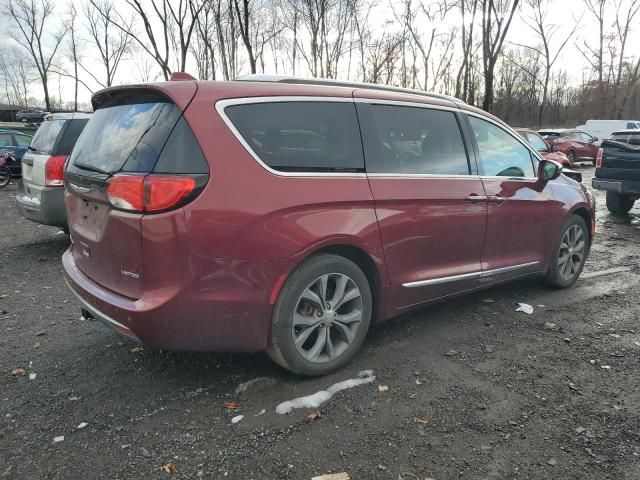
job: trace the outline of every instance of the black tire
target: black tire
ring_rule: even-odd
[[[22,123],[28,123],[28,119],[26,117],[22,117],[21,120]]]
[[[549,266],[545,280],[547,284],[557,288],[567,288],[574,284],[579,277],[581,273],[589,251],[589,230],[584,220],[579,215],[573,215],[566,220],[561,229],[552,252]],[[578,251],[573,249],[569,250],[564,237],[577,229],[581,232],[582,244],[581,258],[579,264],[576,265],[577,261]],[[568,256],[566,263],[560,263],[564,257],[563,252]]]
[[[271,358],[281,366],[295,373],[310,376],[321,376],[341,368],[351,360],[360,348],[366,336],[371,320],[373,302],[371,288],[366,276],[356,264],[341,256],[330,254],[319,254],[311,257],[296,269],[289,277],[282,288],[274,307],[268,352]],[[334,290],[326,304],[327,310],[313,309],[312,304],[302,297],[303,293],[311,289],[326,275],[327,281],[326,292],[330,291],[332,281]],[[337,319],[347,314],[339,313],[344,308],[353,308],[356,314],[361,312],[361,319],[356,327],[355,323],[349,325],[356,330],[347,334],[343,324],[337,325]],[[338,279],[342,281],[346,277],[343,293],[351,293],[357,289],[358,297],[341,305],[340,299],[335,303],[339,305],[333,314],[330,305],[338,294]],[[304,350],[307,341],[314,346],[308,350],[313,350],[317,344],[322,343],[322,357],[313,362],[298,350]],[[299,319],[305,316],[321,326],[315,327],[307,326],[300,331],[294,323],[294,312]],[[328,347],[323,345],[330,345],[336,356],[332,360],[329,353],[324,353]],[[315,320],[320,313],[322,319],[327,315],[336,320],[328,320],[326,325],[323,320]],[[329,339],[328,343],[318,341],[326,332]],[[299,341],[304,336],[303,344],[295,345],[296,334]],[[301,305],[312,311],[304,313],[300,310]],[[312,334],[303,335],[307,330],[313,330]]]
[[[5,187],[10,183],[12,176],[11,171],[8,167],[4,166],[0,168],[0,188]]]
[[[568,151],[566,155],[572,165],[577,161],[577,156],[575,152],[576,151],[570,150],[572,151]]]
[[[622,195],[617,192],[611,191],[606,191],[606,202],[607,208],[611,213],[618,214],[626,214],[630,211],[636,201],[633,198],[626,195]]]

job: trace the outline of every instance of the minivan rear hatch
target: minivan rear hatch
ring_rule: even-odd
[[[137,299],[142,295],[144,283],[143,246],[141,223],[143,216],[150,213],[144,199],[148,198],[147,179],[160,181],[160,188],[151,191],[151,197],[172,194],[171,202],[162,203],[155,213],[177,207],[187,194],[192,195],[206,183],[208,169],[191,131],[182,114],[195,94],[197,86],[192,82],[182,82],[175,86],[180,98],[175,100],[163,91],[152,88],[110,89],[97,93],[93,99],[95,112],[76,144],[65,171],[65,199],[72,240],[72,253],[76,266],[90,279],[105,288],[129,298]],[[193,188],[183,195],[183,191],[176,191],[175,181],[180,189],[185,181]]]

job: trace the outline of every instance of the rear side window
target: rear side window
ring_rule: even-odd
[[[535,149],[542,152],[546,152],[548,151],[548,147],[544,140],[540,137],[534,134],[529,133],[525,135],[530,145]]]
[[[629,122],[628,124],[627,122],[627,129],[637,129],[639,128],[637,123],[633,122]]]
[[[477,143],[480,159],[479,165],[481,176],[535,177],[535,175],[530,151],[510,133],[494,124],[476,117],[468,116]]]
[[[89,119],[72,119],[68,124],[64,131],[59,145],[58,145],[56,154],[61,155],[70,155],[79,137],[87,123]]]
[[[8,133],[0,133],[0,147],[14,146],[14,141],[13,143],[12,135]]]
[[[378,135],[382,157],[381,166],[375,169],[381,173],[424,174],[445,175],[469,175],[469,168],[466,151],[458,122],[453,112],[425,108],[381,105],[372,105],[371,110]]]
[[[364,172],[364,161],[355,108],[352,102],[302,102],[276,102],[234,105],[225,108],[225,113],[245,141],[262,162],[275,170],[287,172]]]
[[[14,137],[16,141],[17,146],[21,147],[25,147],[29,146],[30,143],[32,139],[33,138],[27,135],[14,135]]]
[[[49,121],[45,121],[41,124],[33,138],[30,145],[31,149],[38,153],[45,154],[52,154],[60,133],[69,120],[51,120]]]

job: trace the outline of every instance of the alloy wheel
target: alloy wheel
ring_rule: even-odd
[[[341,356],[355,339],[363,318],[363,311],[362,294],[354,281],[349,276],[342,273],[331,273],[320,276],[305,288],[298,300],[293,314],[292,329],[293,341],[298,353],[308,361],[315,363],[325,363],[333,360]]]
[[[561,241],[558,256],[558,269],[561,276],[565,279],[572,279],[579,271],[585,258],[586,242],[586,236],[584,231],[580,225],[574,224],[567,229],[564,234]]]

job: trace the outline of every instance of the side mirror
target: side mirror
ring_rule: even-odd
[[[593,138],[592,136],[592,142],[600,141],[599,140],[599,138],[594,136]]]
[[[556,179],[561,175],[563,168],[561,164],[557,162],[548,159],[544,159],[539,162],[538,171],[538,177],[539,181],[543,182],[547,182]]]

